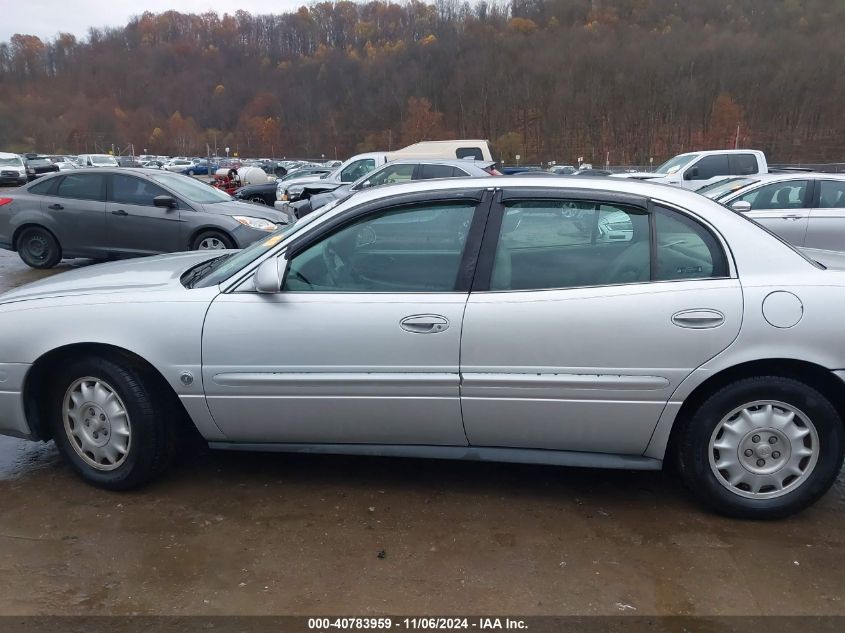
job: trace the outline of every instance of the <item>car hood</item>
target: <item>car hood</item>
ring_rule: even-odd
[[[25,285],[0,295],[0,305],[20,301],[68,296],[163,290],[169,287],[181,287],[180,277],[185,271],[198,264],[226,253],[228,251],[217,251],[188,252],[125,260],[89,266],[73,270]]]
[[[216,214],[234,216],[239,215],[265,219],[277,224],[288,222],[288,217],[271,207],[242,201],[234,200],[230,201],[201,205],[204,211]]]

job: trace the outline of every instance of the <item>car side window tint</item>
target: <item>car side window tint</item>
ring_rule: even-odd
[[[723,250],[714,235],[706,228],[694,220],[682,214],[657,205],[654,216],[656,244],[656,263],[654,273],[654,281],[661,281],[723,277],[727,275],[727,262]]]
[[[651,262],[650,235],[648,215],[644,210],[630,207],[579,201],[549,200],[514,201],[506,206],[493,263],[490,290],[518,290],[568,288],[649,281]]]
[[[449,165],[421,164],[420,179],[451,178],[455,173],[455,168]]]
[[[819,208],[845,208],[845,181],[822,180],[820,183]]]
[[[342,182],[354,182],[374,169],[375,169],[375,159],[361,159],[350,164],[345,169],[341,171],[340,178]]]
[[[146,206],[154,206],[154,197],[163,195],[170,196],[170,194],[162,188],[146,180],[136,177],[119,174],[115,174],[112,178],[112,187],[111,200],[118,203]]]
[[[758,173],[758,164],[756,156],[753,154],[733,154],[729,156],[729,160],[731,167],[730,172],[731,170],[732,175],[750,175]]]
[[[55,185],[55,178],[47,178],[49,179],[44,179],[32,185],[27,189],[28,193],[40,195],[47,195],[52,187]]]
[[[287,291],[380,293],[423,292],[450,292],[455,287],[466,240],[476,203],[432,203],[417,207],[395,209],[369,215],[332,233],[293,257],[290,263],[284,287]]]
[[[66,176],[58,186],[56,193],[57,196],[77,199],[102,201],[102,190],[105,176],[101,174],[71,174]]]
[[[728,158],[727,154],[708,155],[701,159],[689,169],[697,169],[697,175],[694,176],[693,180],[707,180],[717,176],[731,175]]]
[[[737,198],[731,202],[744,201],[750,203],[752,210],[775,210],[782,209],[803,208],[808,181],[804,180],[795,180],[793,181],[782,181],[762,186]]]
[[[391,184],[407,182],[411,181],[415,168],[415,164],[402,164],[385,168],[368,178],[369,186],[377,186],[385,184]]]

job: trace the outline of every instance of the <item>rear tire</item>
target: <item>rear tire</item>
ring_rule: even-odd
[[[192,242],[191,246],[191,250],[212,250],[231,249],[235,247],[230,237],[219,231],[204,231],[196,236]]]
[[[18,238],[16,246],[20,257],[28,266],[38,269],[45,269],[52,268],[62,260],[62,250],[56,238],[47,230],[41,227],[29,227],[24,229]]]
[[[763,376],[742,379],[723,388],[708,398],[679,429],[676,451],[679,472],[686,486],[701,503],[726,516],[749,519],[772,519],[785,517],[805,509],[825,494],[834,482],[841,468],[845,454],[845,431],[841,417],[829,400],[813,387],[794,379],[777,376]]]
[[[106,358],[92,356],[82,358],[58,370],[49,395],[49,416],[53,437],[59,449],[75,471],[88,483],[110,490],[125,490],[138,487],[148,482],[165,470],[174,456],[178,434],[179,414],[148,369],[138,366],[119,364]]]

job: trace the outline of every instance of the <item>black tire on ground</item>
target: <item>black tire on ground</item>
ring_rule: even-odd
[[[210,230],[202,232],[195,237],[190,246],[190,250],[200,250],[220,248],[230,249],[235,247],[231,238],[223,232],[219,231]]]
[[[88,483],[110,490],[124,490],[136,488],[150,481],[163,472],[172,460],[179,435],[181,413],[175,408],[171,395],[164,392],[148,369],[125,362],[118,363],[107,358],[91,356],[81,358],[60,369],[52,383],[49,395],[49,420],[56,445],[75,471]],[[130,438],[125,456],[116,468],[109,470],[99,470],[85,461],[70,442],[80,443],[70,437],[65,427],[64,404],[66,394],[75,381],[89,377],[103,381],[111,387],[124,405],[129,419]]]
[[[62,251],[58,242],[51,232],[41,227],[28,227],[23,230],[17,240],[17,249],[20,257],[28,266],[38,269],[52,268],[62,260]]]
[[[193,169],[189,169],[187,172],[187,173],[189,176],[193,176],[195,175],[195,171]]]
[[[834,482],[842,466],[845,453],[845,431],[842,418],[829,400],[813,387],[794,379],[778,376],[759,376],[740,380],[723,388],[708,398],[680,427],[675,449],[678,470],[687,488],[703,504],[716,512],[730,517],[750,519],[777,519],[799,512],[812,504],[827,492]],[[794,490],[773,498],[749,498],[732,491],[718,480],[710,464],[711,438],[724,417],[739,407],[760,401],[776,401],[798,409],[810,420],[818,435],[817,461],[812,471]]]
[[[254,203],[265,205],[267,205],[267,203],[262,196],[254,196],[249,199],[249,200]]]

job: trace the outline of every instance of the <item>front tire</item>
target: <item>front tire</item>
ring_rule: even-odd
[[[263,205],[267,206],[267,202],[260,196],[255,196],[249,199],[249,200],[254,203]]]
[[[709,397],[679,429],[676,454],[680,473],[686,485],[699,501],[719,513],[736,518],[763,519],[782,518],[801,511],[819,499],[834,483],[845,456],[845,432],[842,419],[830,401],[817,390],[797,380],[776,376],[745,378],[729,385]]]
[[[50,394],[50,420],[54,439],[62,454],[83,479],[96,486],[112,490],[124,490],[139,487],[159,475],[169,464],[175,451],[178,417],[166,397],[157,386],[149,370],[136,366],[119,364],[102,357],[87,357],[74,362],[59,371]]]
[[[45,269],[52,268],[62,260],[62,250],[56,238],[47,230],[41,227],[30,227],[23,230],[17,241],[17,249],[20,257],[28,266],[38,269]]]
[[[234,245],[230,237],[219,231],[204,231],[195,237],[191,245],[191,250],[210,250],[233,249]]]

